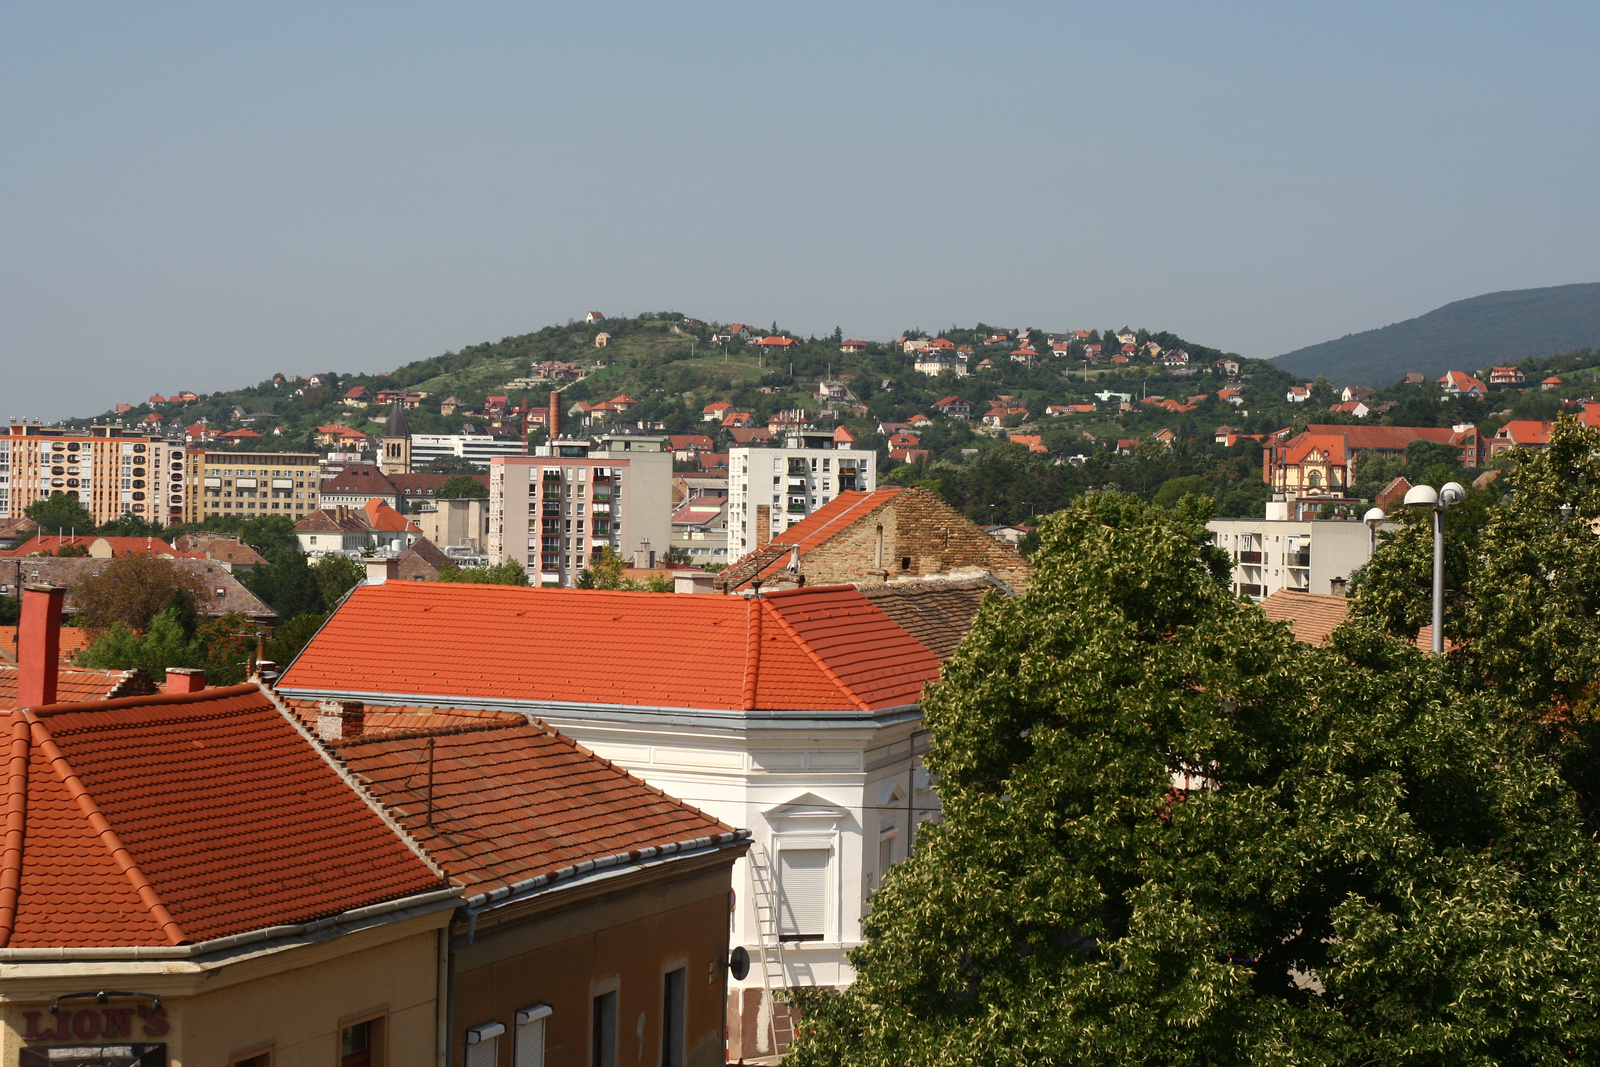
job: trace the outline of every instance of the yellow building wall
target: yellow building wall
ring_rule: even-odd
[[[176,961],[168,968],[183,974],[129,973],[116,965],[81,964],[65,975],[61,964],[48,965],[57,973],[48,983],[24,978],[25,966],[5,965],[0,977],[0,1067],[16,1067],[22,1045],[99,1044],[101,1040],[59,1039],[26,1042],[27,1012],[36,1012],[35,1029],[48,1032],[56,1021],[46,1011],[51,995],[105,988],[161,993],[168,1033],[149,1037],[138,1012],[134,1011],[130,1037],[111,1038],[112,1043],[166,1043],[170,1067],[228,1067],[240,1054],[271,1047],[273,1067],[338,1067],[341,1023],[376,1012],[384,1016],[385,1067],[434,1067],[437,1030],[438,925],[448,918],[448,912],[407,922],[407,935],[351,952],[341,939],[216,968],[207,975]],[[61,1004],[64,1013],[96,1010],[92,1001],[76,1000]],[[149,1000],[113,1000],[112,1008],[149,1007]],[[184,986],[216,987],[191,993],[171,992],[176,977]]]

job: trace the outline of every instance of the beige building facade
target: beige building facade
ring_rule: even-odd
[[[20,517],[28,505],[59,492],[81,503],[100,525],[128,514],[162,525],[183,520],[185,512],[184,446],[114,426],[94,426],[86,433],[14,421],[0,440],[0,519]]]
[[[285,515],[296,521],[320,509],[320,478],[319,457],[313,453],[255,453],[196,449],[187,454],[186,478],[188,490],[184,522],[199,522],[218,515],[252,518],[268,514]]]

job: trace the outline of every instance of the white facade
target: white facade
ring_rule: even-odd
[[[185,447],[158,437],[128,434],[119,427],[96,426],[86,433],[13,422],[0,440],[0,518],[20,517],[28,505],[60,492],[77,501],[92,514],[96,523],[107,523],[127,513],[162,525],[183,521],[185,501]]]
[[[1232,591],[1258,602],[1283,588],[1326,596],[1332,592],[1330,582],[1336,578],[1349,579],[1355,570],[1369,562],[1376,535],[1363,521],[1265,519],[1213,519],[1206,524],[1213,535],[1213,544],[1227,552],[1233,562]],[[1385,522],[1381,530],[1395,530],[1395,524]]]
[[[826,435],[790,437],[783,448],[733,448],[729,454],[729,518],[728,541],[730,561],[739,559],[757,548],[759,508],[767,508],[769,538],[774,537],[844,491],[870,491],[876,488],[875,451],[834,447]]]
[[[586,442],[561,442],[540,447],[538,456],[497,457],[490,464],[487,552],[494,565],[514,559],[527,568],[530,584],[571,587],[597,547],[608,547],[630,561],[640,550],[664,556],[672,542],[672,455],[662,438],[603,438],[599,449]]]
[[[413,471],[419,470],[435,459],[454,457],[466,460],[480,467],[487,467],[493,458],[499,456],[521,456],[525,454],[524,442],[516,438],[496,438],[486,435],[439,435],[411,434],[411,465]]]

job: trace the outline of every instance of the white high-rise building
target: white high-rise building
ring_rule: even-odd
[[[738,560],[845,491],[871,491],[876,488],[875,451],[839,447],[828,434],[788,434],[782,447],[730,449],[729,458],[729,562]]]
[[[526,448],[520,438],[497,438],[486,435],[448,435],[410,434],[410,471],[420,471],[435,459],[458,458],[466,460],[481,468],[486,468],[495,456],[523,456]]]

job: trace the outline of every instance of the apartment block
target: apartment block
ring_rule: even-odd
[[[319,509],[319,457],[313,453],[258,453],[197,450],[187,453],[188,496],[183,521],[196,522],[218,515],[252,518],[264,514],[283,514],[297,521]]]
[[[463,459],[481,468],[487,468],[493,459],[500,456],[524,456],[527,449],[520,438],[498,438],[486,435],[444,435],[410,434],[409,471],[419,471],[435,460],[447,458]]]
[[[1206,524],[1213,535],[1213,544],[1227,552],[1233,564],[1231,591],[1257,602],[1281,590],[1324,595],[1343,592],[1338,582],[1345,581],[1370,559],[1377,534],[1363,522],[1331,520],[1296,520],[1287,517],[1287,509],[1280,503],[1284,516],[1259,519],[1213,519]],[[1379,530],[1397,529],[1394,523],[1385,523]]]
[[[672,540],[672,456],[666,436],[619,434],[586,439],[563,438],[538,448],[538,456],[498,456],[490,462],[488,554],[495,565],[513,559],[527,566],[531,585],[571,587],[596,548],[607,547],[630,560],[639,552],[664,555]]]
[[[0,519],[19,517],[28,505],[60,492],[79,501],[93,516],[96,523],[106,523],[128,513],[162,525],[183,520],[185,508],[184,453],[182,445],[115,426],[95,426],[86,432],[12,421],[5,437],[0,437]]]
[[[788,434],[781,448],[734,447],[729,454],[729,557],[739,560],[834,498],[840,492],[874,490],[876,452],[837,446],[830,434]]]

